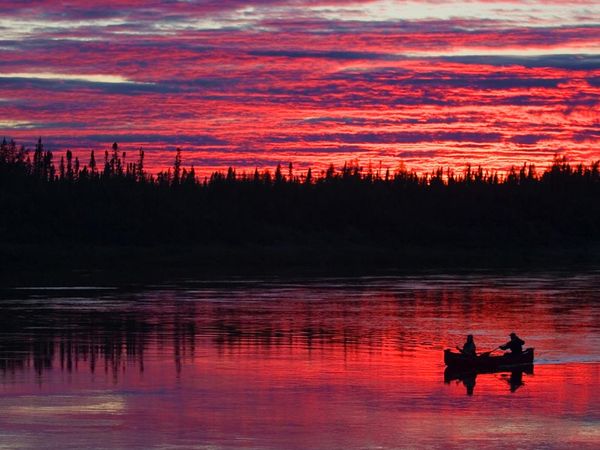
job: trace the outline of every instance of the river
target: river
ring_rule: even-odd
[[[430,274],[372,277],[308,278],[235,278],[213,281],[186,279],[168,284],[20,287],[0,291],[0,449],[46,448],[355,449],[428,448],[600,448],[600,271],[582,273]],[[513,330],[536,351],[536,362],[531,370],[482,374],[464,379],[444,376],[443,349],[463,344],[466,334],[473,334],[479,351],[489,350],[506,341]]]

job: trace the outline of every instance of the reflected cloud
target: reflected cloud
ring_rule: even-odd
[[[6,413],[17,416],[24,415],[29,417],[42,416],[85,414],[118,414],[123,413],[126,407],[126,403],[124,399],[118,396],[109,395],[79,396],[63,396],[53,395],[49,397],[20,397],[20,401],[27,404],[27,406],[10,406],[5,409]]]

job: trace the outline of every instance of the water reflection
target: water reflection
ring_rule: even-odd
[[[32,291],[28,296],[17,290],[4,299],[0,319],[0,369],[4,371],[31,368],[39,374],[57,367],[70,372],[85,362],[93,373],[99,365],[118,376],[119,368],[134,361],[143,372],[145,353],[170,351],[177,371],[185,359],[193,359],[198,345],[214,348],[221,355],[247,352],[249,348],[269,354],[271,348],[342,353],[368,353],[393,351],[403,355],[428,353],[446,346],[467,331],[475,333],[479,348],[491,347],[504,338],[506,330],[519,329],[557,356],[580,354],[584,359],[598,347],[599,307],[595,290],[596,277],[591,277],[587,285],[577,278],[574,288],[557,289],[556,281],[550,278],[545,287],[538,278],[525,290],[510,277],[502,286],[497,279],[453,280],[442,278],[428,285],[412,280],[375,280],[307,284],[265,283],[167,289],[133,292],[122,291],[99,294],[96,290]],[[565,331],[576,337],[566,349],[562,337]]]
[[[62,447],[66,438],[81,448],[102,440],[107,448],[199,447],[304,448],[398,448],[412,435],[415,447],[486,448],[501,440],[506,446],[596,448],[600,437],[593,429],[600,426],[600,400],[596,394],[600,386],[600,322],[599,277],[595,274],[583,277],[421,277],[286,281],[193,282],[152,288],[130,289],[13,290],[2,292],[0,323],[0,405],[0,434],[9,447]],[[495,373],[453,374],[444,371],[443,349],[473,333],[480,348],[493,348],[515,329],[539,352],[534,370]],[[503,428],[495,427],[497,411],[505,411]],[[115,430],[106,437],[106,426]],[[524,422],[532,430],[524,434]]]
[[[534,365],[530,365],[522,366],[509,371],[505,369],[499,370],[472,370],[462,371],[447,367],[444,372],[444,382],[447,384],[454,382],[462,383],[466,390],[467,395],[472,396],[476,385],[477,377],[487,376],[495,378],[508,384],[511,393],[516,392],[520,387],[525,385],[522,374],[533,375]]]

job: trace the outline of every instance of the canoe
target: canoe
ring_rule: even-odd
[[[532,365],[534,358],[534,348],[528,348],[518,355],[514,355],[507,353],[498,356],[482,354],[475,357],[467,356],[461,353],[451,351],[449,348],[444,351],[444,362],[449,367],[454,367],[480,369],[498,369],[524,365]]]

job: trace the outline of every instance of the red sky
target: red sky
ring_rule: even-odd
[[[268,167],[293,161],[297,167],[318,166],[351,160],[394,169],[401,163],[420,171],[445,166],[460,168],[467,163],[501,169],[531,161],[544,167],[556,152],[585,163],[600,158],[600,8],[595,1],[516,1],[474,0],[461,2],[372,0],[152,1],[120,0],[110,2],[41,0],[0,2],[0,134],[30,145],[40,135],[51,150],[72,149],[86,161],[90,148],[104,150],[114,141],[133,154],[141,145],[146,151],[147,165],[154,170],[170,165],[177,145],[183,149],[185,162],[206,171],[231,165],[242,168]]]

